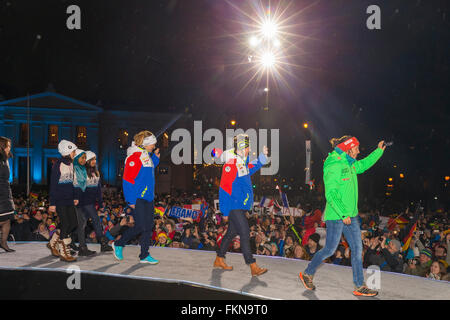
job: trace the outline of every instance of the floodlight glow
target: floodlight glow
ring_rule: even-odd
[[[272,38],[276,34],[277,30],[277,25],[273,22],[271,20],[267,20],[262,24],[261,29],[261,31],[264,36],[268,38]]]
[[[281,43],[280,40],[276,39],[275,39],[273,43],[274,46],[278,48],[281,47]]]
[[[254,36],[250,38],[249,42],[251,47],[256,47],[259,43],[259,39],[256,37]]]
[[[261,60],[262,65],[267,68],[273,67],[275,63],[275,55],[271,52],[267,52],[262,55]]]

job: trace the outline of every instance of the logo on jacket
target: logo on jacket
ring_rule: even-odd
[[[148,188],[147,185],[141,194],[142,199],[143,198]]]
[[[230,166],[226,166],[225,169],[225,170],[228,174],[231,170],[231,167]]]
[[[135,164],[132,160],[129,164],[130,167],[133,167]]]
[[[244,204],[245,206],[248,201],[249,199],[249,195],[247,192],[247,196],[245,200],[244,199]]]

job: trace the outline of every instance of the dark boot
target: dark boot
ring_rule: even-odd
[[[108,245],[108,239],[106,237],[102,237],[100,240],[101,246],[101,252],[109,252],[113,251],[113,248],[112,247]]]
[[[69,249],[73,251],[77,251],[76,252],[80,251],[80,247],[78,246],[73,242],[71,242],[68,246]]]
[[[91,256],[96,254],[96,251],[92,251],[87,248],[87,246],[86,246],[81,247],[80,245],[80,249],[78,253],[78,256]]]

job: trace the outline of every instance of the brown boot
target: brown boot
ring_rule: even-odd
[[[71,243],[71,239],[69,238],[65,238],[67,239],[59,240],[58,244],[59,246],[59,252],[60,260],[62,261],[71,262],[76,261],[76,258],[71,255],[70,252],[68,245]]]
[[[47,246],[50,250],[52,255],[56,257],[59,257],[59,248],[58,243],[60,239],[59,238],[59,232],[55,231],[53,235],[49,242],[48,244],[47,242]]]
[[[225,262],[224,258],[220,257],[217,256],[215,261],[214,263],[214,267],[217,268],[221,268],[225,270],[233,270],[233,268],[232,266],[228,266]]]
[[[251,272],[252,276],[259,276],[267,272],[268,270],[269,269],[261,268],[255,262],[251,264],[250,263]]]

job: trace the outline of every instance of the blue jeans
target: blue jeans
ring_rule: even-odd
[[[127,229],[122,235],[120,239],[114,243],[117,246],[124,246],[131,240],[140,234],[140,243],[141,250],[139,258],[142,260],[146,258],[149,254],[149,249],[153,231],[154,213],[154,203],[143,199],[137,199],[133,216],[135,220],[135,226]]]
[[[361,287],[364,283],[364,279],[362,257],[362,243],[360,225],[358,216],[351,218],[351,225],[345,225],[342,220],[330,220],[326,221],[327,230],[326,235],[326,242],[325,247],[315,254],[312,260],[308,265],[304,273],[308,275],[314,275],[317,269],[322,263],[326,259],[335,253],[340,242],[342,232],[350,246],[351,254],[351,260],[353,275],[353,281],[356,287]]]

